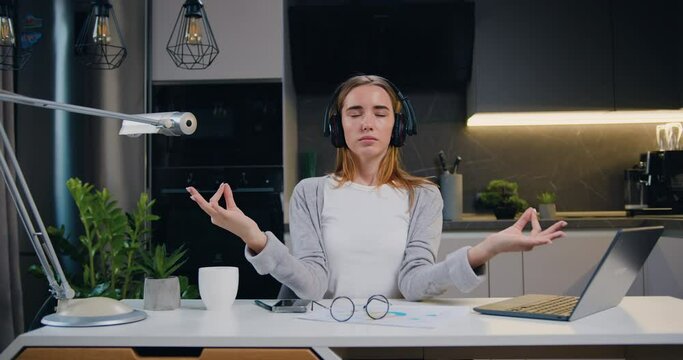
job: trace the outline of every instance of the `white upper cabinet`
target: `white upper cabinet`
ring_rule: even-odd
[[[188,70],[177,68],[166,51],[166,45],[184,0],[151,0],[151,14],[150,35],[151,76],[153,81],[208,80],[240,80],[263,79],[270,80],[282,78],[283,66],[283,7],[282,0],[202,0],[220,51],[216,59],[208,68],[201,70]]]

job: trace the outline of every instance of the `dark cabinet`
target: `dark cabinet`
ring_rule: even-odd
[[[554,1],[532,0],[509,1],[501,0],[485,0],[476,2],[474,69],[470,93],[470,112],[509,112],[532,111],[638,109],[680,108],[682,36],[680,29],[681,5],[673,0],[656,0],[646,3],[630,0],[566,0]]]
[[[680,25],[683,15],[683,6],[676,0],[657,0],[646,3],[633,0],[613,1],[612,11],[614,24],[614,89],[615,105],[617,109],[677,109],[681,108],[680,95],[681,85],[679,72],[683,70],[682,62],[683,48],[683,35]]]

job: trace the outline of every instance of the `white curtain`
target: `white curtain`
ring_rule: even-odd
[[[24,324],[20,275],[19,254],[19,242],[17,218],[13,202],[4,182],[0,187],[0,350],[6,348],[15,337],[22,333]],[[0,102],[0,126],[3,126],[10,140],[14,144],[15,131],[14,122],[14,105],[10,103]],[[13,90],[13,71],[0,71],[0,88],[7,90]],[[4,153],[5,149],[0,149]]]

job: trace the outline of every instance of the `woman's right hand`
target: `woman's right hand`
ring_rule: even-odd
[[[236,206],[230,186],[226,183],[222,183],[214,195],[207,202],[199,192],[193,187],[187,187],[186,190],[191,194],[190,199],[196,202],[205,213],[210,216],[211,222],[215,225],[227,230],[240,237],[253,252],[258,253],[265,247],[267,240],[266,236],[252,219],[247,216]],[[225,200],[226,208],[220,206],[219,201],[222,196]]]

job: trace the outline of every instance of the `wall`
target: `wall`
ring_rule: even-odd
[[[293,86],[290,51],[288,39],[288,29],[287,16],[283,13],[283,45],[284,49],[283,70],[283,155],[283,186],[284,192],[283,196],[284,218],[285,223],[289,223],[289,201],[294,187],[297,181],[298,174],[297,170],[298,166],[298,160],[297,156],[298,148],[298,132],[297,109],[297,96]],[[288,1],[284,0],[284,8],[287,8]]]
[[[166,45],[184,0],[153,0],[151,4],[151,44],[150,53],[152,81],[269,79],[280,79],[282,75],[283,42],[282,37],[283,22],[282,13],[282,0],[251,0],[227,1],[213,0],[203,1],[205,9],[220,51],[213,63],[205,70],[186,70],[177,68],[167,53]]]
[[[555,191],[558,196],[557,206],[559,211],[608,210],[623,210],[623,170],[632,166],[639,160],[639,153],[656,149],[655,124],[631,125],[615,125],[469,128],[465,126],[468,109],[467,98],[473,90],[469,93],[403,92],[412,101],[419,121],[418,135],[408,139],[403,149],[403,158],[407,169],[416,175],[437,176],[436,153],[443,148],[451,162],[456,154],[464,157],[459,169],[464,175],[464,212],[473,212],[476,193],[484,188],[488,181],[495,178],[505,178],[519,183],[521,196],[535,206],[536,194],[545,190]],[[331,171],[334,165],[334,149],[321,133],[321,117],[328,100],[327,96],[304,96],[300,94],[298,99],[299,135],[299,152],[318,151],[318,175]],[[483,51],[502,45],[492,34],[501,33],[500,24],[494,20],[515,9],[505,1],[495,0],[476,0],[474,67],[485,61]],[[519,41],[525,33],[511,33],[502,31],[513,44],[505,46],[514,52],[514,41]],[[552,7],[528,6],[523,11],[554,11]],[[537,13],[524,18],[541,18],[543,14]],[[552,22],[541,22],[537,26],[551,26]],[[510,90],[522,92],[534,90],[520,88]],[[546,29],[539,27],[534,30],[542,34]],[[553,60],[551,54],[546,56],[546,61]],[[507,86],[501,79],[498,86]]]
[[[129,212],[133,209],[140,194],[145,188],[145,174],[144,137],[134,138],[118,136],[121,121],[18,105],[16,112],[17,156],[40,213],[46,226],[64,224],[74,242],[82,230],[75,205],[64,183],[70,177],[78,177],[99,187],[107,187],[123,209]],[[129,53],[119,68],[111,70],[94,70],[86,68],[74,58],[73,43],[77,35],[76,14],[87,15],[91,9],[90,1],[70,1],[62,0],[48,2],[38,1],[22,1],[18,9],[20,16],[30,13],[43,21],[43,27],[39,29],[43,36],[35,46],[32,56],[22,70],[16,72],[16,92],[23,95],[125,113],[144,113],[146,98],[146,45],[145,41],[147,1],[136,1],[132,3],[122,0],[111,1]],[[21,261],[25,319],[28,325],[47,296],[48,283],[25,272],[29,265],[38,263],[35,252],[21,229],[20,231]],[[62,263],[63,267],[68,268],[74,264]]]
[[[677,73],[678,71],[679,97],[679,101],[682,109],[683,107],[683,68],[679,67]],[[677,46],[677,59],[679,64],[683,62],[683,36],[679,36]],[[678,19],[683,19],[683,3],[678,2],[676,11]],[[683,21],[680,21],[677,23],[678,27],[678,34],[683,34]]]

